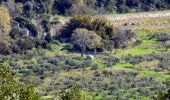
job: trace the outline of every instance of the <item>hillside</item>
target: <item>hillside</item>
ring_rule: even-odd
[[[0,83],[0,100],[169,100],[170,98],[170,20],[169,1],[167,0],[109,0],[28,0],[17,0],[13,1],[7,0],[0,0]]]
[[[13,7],[11,7],[11,11],[17,10],[19,11],[15,14],[13,12],[13,16],[15,15],[20,12],[21,13],[22,12],[22,15],[26,17],[33,17],[34,14],[44,14],[42,13],[51,14],[55,14],[64,15],[66,16],[83,14],[86,15],[86,14],[93,15],[103,14],[114,13],[123,13],[138,12],[155,11],[162,10],[166,10],[170,9],[170,4],[169,0],[126,0],[10,0],[1,0],[0,3],[2,3],[8,5],[13,5]],[[23,12],[21,10],[23,6]]]

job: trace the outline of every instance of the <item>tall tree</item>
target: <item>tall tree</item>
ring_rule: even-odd
[[[7,37],[7,32],[8,34],[11,28],[10,23],[10,18],[9,13],[7,9],[8,8],[4,8],[6,7],[0,5],[0,40],[4,39],[5,37],[6,35]]]

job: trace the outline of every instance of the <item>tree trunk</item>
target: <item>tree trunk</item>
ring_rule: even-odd
[[[83,57],[84,53],[84,46],[81,46],[81,57]]]
[[[96,56],[97,51],[95,47],[94,49],[94,53]]]
[[[83,50],[81,50],[81,57],[83,57]]]

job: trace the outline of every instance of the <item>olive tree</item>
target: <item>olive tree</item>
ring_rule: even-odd
[[[71,40],[74,45],[78,46],[81,50],[81,55],[83,58],[83,53],[85,52],[86,48],[90,49],[94,49],[95,52],[96,50],[96,48],[100,46],[101,42],[101,37],[96,34],[95,32],[87,30],[88,29],[78,28],[73,32],[73,33],[71,37]]]

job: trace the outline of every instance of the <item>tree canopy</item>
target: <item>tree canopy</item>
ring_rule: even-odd
[[[0,37],[4,37],[4,36],[8,34],[6,33],[9,33],[11,28],[10,23],[10,18],[9,13],[6,7],[0,5]]]

